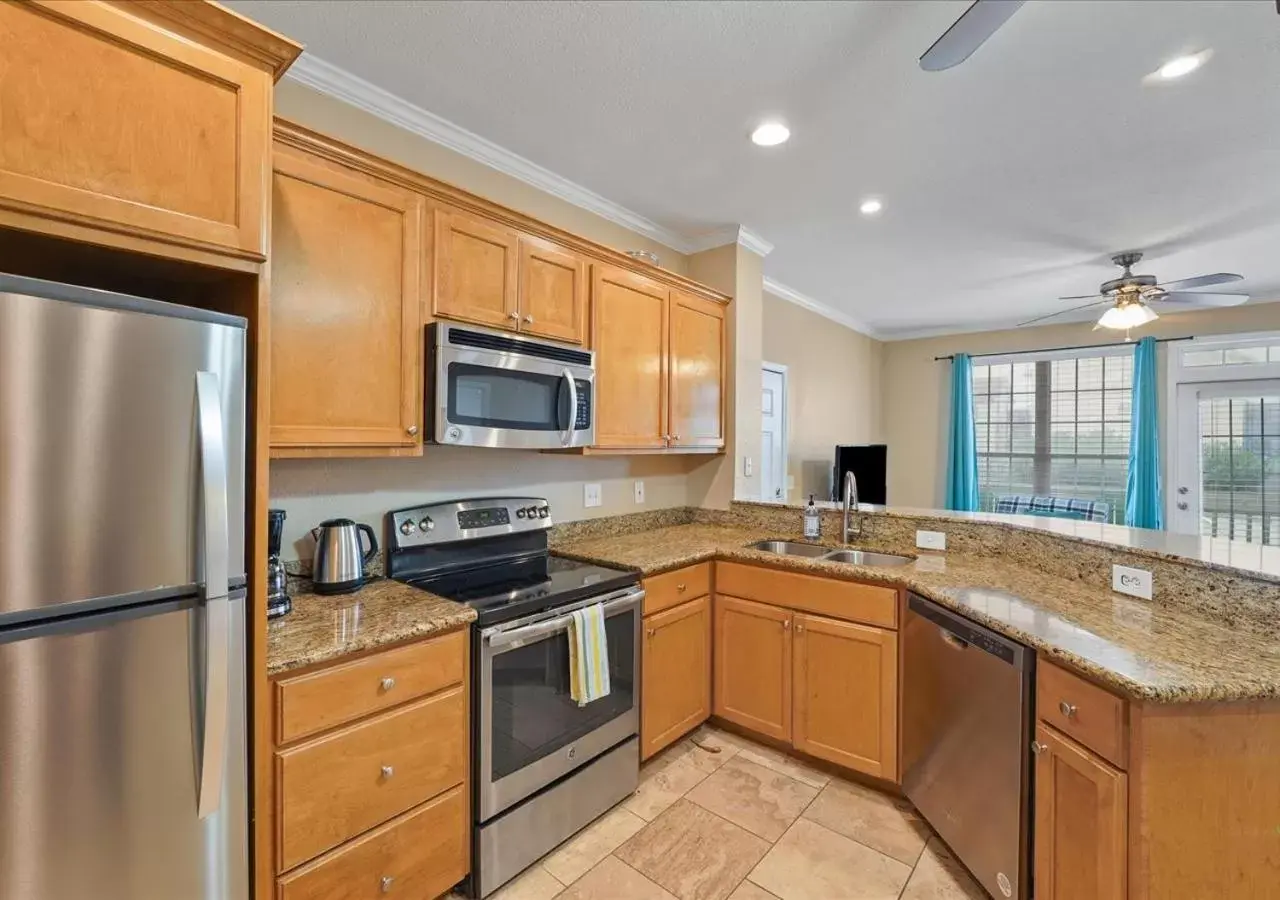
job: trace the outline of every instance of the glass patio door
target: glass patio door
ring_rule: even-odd
[[[1177,469],[1172,488],[1175,493],[1172,523],[1176,531],[1259,544],[1280,545],[1280,380],[1180,383],[1177,390]]]

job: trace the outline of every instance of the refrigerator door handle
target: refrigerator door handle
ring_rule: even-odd
[[[201,748],[198,763],[197,812],[201,820],[217,811],[220,801],[225,767],[229,690],[230,601],[228,597],[228,567],[229,535],[227,487],[227,453],[220,404],[220,384],[215,372],[196,372],[196,386],[202,495],[202,529],[204,573],[204,656],[203,702],[198,705],[204,719],[199,730]]]

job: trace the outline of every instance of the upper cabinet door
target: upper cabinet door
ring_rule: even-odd
[[[897,635],[893,631],[797,613],[794,618],[793,746],[800,751],[888,781],[897,781],[898,681]]]
[[[434,260],[435,282],[433,309],[435,315],[500,328],[516,329],[518,317],[517,296],[518,236],[515,231],[477,217],[445,207],[437,207],[434,219]]]
[[[265,258],[264,214],[270,162],[272,76],[269,69],[256,67],[187,38],[126,9],[96,2],[0,3],[0,210],[0,222],[91,240],[97,232],[109,244],[125,238],[227,253],[258,262]]]
[[[667,447],[668,289],[658,282],[612,266],[593,266],[592,315],[592,347],[597,353],[596,396],[596,446],[627,448]]]
[[[725,310],[721,304],[673,290],[671,299],[670,326],[670,428],[672,446],[721,448],[725,444],[724,421],[724,379],[726,359]]]
[[[523,235],[519,240],[519,328],[522,333],[573,343],[583,343],[585,338],[588,285],[586,260],[550,241]]]
[[[425,204],[421,195],[319,158],[287,145],[276,144],[271,281],[271,443],[274,448],[421,448],[422,228]]]

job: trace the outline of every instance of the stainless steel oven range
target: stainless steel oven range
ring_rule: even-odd
[[[533,449],[552,449],[588,446],[595,441],[595,375],[594,352],[577,347],[482,328],[438,322],[428,328],[428,344],[435,396],[426,398],[431,417],[429,437],[438,444]]]
[[[547,500],[531,498],[480,498],[391,511],[386,518],[387,566],[390,577],[474,607],[478,615],[471,646],[472,686],[473,860],[470,891],[484,898],[636,789],[638,783],[639,661],[643,593],[638,574],[555,556],[548,552],[547,531],[552,521]],[[607,696],[580,707],[569,697],[568,630],[572,611],[598,603],[604,608],[611,689]]]

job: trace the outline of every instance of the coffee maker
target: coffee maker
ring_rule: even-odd
[[[280,617],[291,611],[292,606],[287,587],[287,574],[280,558],[284,522],[286,518],[286,511],[279,509],[270,509],[268,513],[267,612],[268,619]]]

